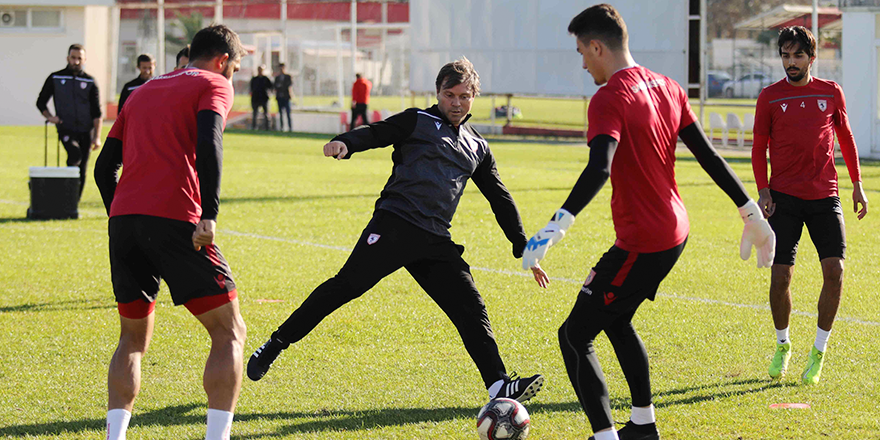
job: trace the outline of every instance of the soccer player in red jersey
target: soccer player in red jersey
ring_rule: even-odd
[[[810,31],[800,25],[781,29],[777,45],[787,77],[762,90],[757,100],[752,161],[754,174],[759,194],[759,204],[778,238],[771,274],[770,305],[777,336],[777,348],[769,370],[771,378],[778,379],[785,374],[790,356],[789,320],[792,306],[790,286],[798,244],[805,223],[820,259],[824,280],[818,303],[818,320],[817,335],[801,379],[806,385],[819,382],[828,339],[841,298],[845,250],[845,231],[842,207],[838,195],[837,173],[834,161],[834,137],[835,131],[853,186],[853,208],[860,221],[867,213],[867,199],[862,188],[857,151],[847,116],[843,91],[835,82],[812,77],[809,70],[815,58],[816,41]],[[769,181],[767,175],[767,154],[768,144],[772,175]]]
[[[222,162],[222,134],[233,100],[232,78],[244,53],[237,35],[224,25],[217,25],[200,30],[192,41],[190,67],[153,79],[133,92],[112,128],[95,168],[95,178],[109,215],[109,247],[113,287],[120,316],[121,336],[109,366],[107,440],[124,439],[134,402],[140,387],[140,363],[149,345],[154,325],[154,307],[161,279],[166,279],[175,305],[183,304],[207,329],[212,343],[204,373],[203,384],[208,397],[208,407],[206,440],[227,440],[242,379],[242,360],[246,329],[240,314],[236,288],[228,264],[213,241],[219,204],[219,191]],[[116,177],[120,166],[124,169],[118,181]]]
[[[610,5],[602,4],[587,8],[571,21],[567,31],[576,36],[578,52],[597,85],[603,85],[590,101],[588,112],[589,124],[587,138],[591,150],[588,164],[561,208],[553,216],[549,224],[530,239],[523,257],[524,269],[532,268],[539,285],[546,286],[548,279],[538,264],[551,245],[559,241],[574,222],[575,217],[595,196],[610,176],[613,189],[611,207],[617,240],[593,268],[581,289],[572,311],[559,330],[560,347],[571,382],[592,426],[595,440],[659,439],[653,407],[647,353],[632,324],[633,315],[645,299],[653,300],[660,283],[670,271],[682,252],[689,233],[687,213],[678,192],[674,174],[675,152],[678,136],[682,139],[704,169],[738,207],[745,226],[740,248],[743,259],[748,259],[753,245],[758,247],[758,266],[769,266],[773,248],[773,232],[754,201],[749,198],[741,182],[710,144],[690,107],[686,93],[675,81],[636,64],[629,51],[626,25],[617,11]],[[632,394],[632,418],[619,432],[614,429],[606,382],[593,346],[594,339],[604,330],[614,348]]]

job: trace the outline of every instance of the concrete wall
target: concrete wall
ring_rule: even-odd
[[[842,16],[843,24],[842,46],[843,54],[843,87],[847,103],[847,112],[860,156],[865,157],[880,157],[880,140],[874,136],[874,126],[878,116],[877,108],[878,62],[875,44],[875,15],[879,11],[844,11]]]
[[[0,87],[0,125],[33,125],[43,123],[44,119],[36,107],[36,100],[45,80],[51,72],[65,68],[68,47],[76,42],[86,46],[86,72],[94,76],[100,88],[102,101],[106,100],[106,92],[108,84],[108,58],[107,31],[109,8],[105,6],[66,6],[53,8],[63,10],[62,25],[59,30],[50,32],[21,29],[0,29],[0,58],[2,62],[3,87]],[[0,9],[32,9],[32,4],[11,4],[7,1]],[[41,5],[72,3],[56,0],[52,2],[37,2]],[[49,106],[54,111],[51,100]]]

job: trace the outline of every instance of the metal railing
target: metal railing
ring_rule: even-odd
[[[880,0],[838,0],[838,8],[853,7],[868,7],[875,6],[880,7]]]

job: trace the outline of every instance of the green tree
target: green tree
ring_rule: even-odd
[[[174,46],[178,50],[182,48],[191,42],[196,33],[204,27],[204,16],[200,13],[194,12],[189,15],[184,15],[175,10],[176,20],[170,23],[171,30],[165,33],[166,44]]]

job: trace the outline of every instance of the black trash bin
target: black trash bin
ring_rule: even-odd
[[[80,171],[78,167],[29,167],[30,206],[27,211],[27,219],[78,219],[79,182]]]

